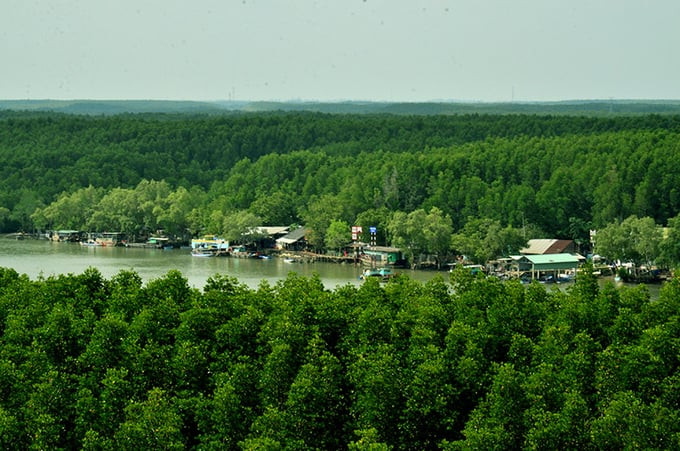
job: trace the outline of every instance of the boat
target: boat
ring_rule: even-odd
[[[200,257],[228,256],[230,253],[229,242],[220,238],[212,236],[208,236],[198,239],[193,239],[191,242],[191,255]]]
[[[229,248],[229,241],[216,236],[209,235],[202,238],[192,239],[191,242],[191,249],[206,247],[215,247],[226,250]]]
[[[119,232],[103,232],[96,237],[95,240],[99,245],[106,247],[106,246],[110,247],[122,245],[123,241],[123,233]]]
[[[145,242],[125,242],[125,247],[135,248],[154,249],[164,249],[166,250],[175,248],[173,244],[168,237],[151,237]]]
[[[93,246],[91,247],[99,246],[103,246],[103,244],[99,242],[92,239],[89,239],[85,241],[80,241],[80,245],[83,246]]]
[[[192,249],[191,254],[194,257],[215,257],[219,254],[216,250],[207,248],[195,248],[197,249]]]
[[[362,280],[366,280],[370,278],[377,278],[382,281],[386,281],[395,276],[395,273],[389,268],[368,268],[370,269],[365,269],[359,278]]]

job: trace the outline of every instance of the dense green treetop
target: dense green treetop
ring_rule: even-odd
[[[171,271],[161,278],[144,283],[136,273],[125,270],[107,280],[94,268],[81,273],[31,280],[11,269],[0,268],[0,445],[5,449],[61,448],[134,449],[519,449],[677,449],[680,445],[680,278],[665,284],[653,301],[646,288],[601,287],[587,266],[570,289],[549,291],[537,283],[526,285],[475,276],[460,269],[447,282],[439,278],[423,284],[401,276],[384,285],[374,280],[327,290],[317,277],[305,278],[291,273],[285,280],[251,289],[224,275],[212,276],[201,291],[190,287],[180,272]]]

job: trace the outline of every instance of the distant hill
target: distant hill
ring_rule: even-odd
[[[380,102],[358,101],[321,102],[305,101],[276,102],[266,101],[177,101],[155,100],[0,100],[0,110],[60,112],[70,114],[95,115],[111,115],[129,113],[176,113],[217,114],[225,112],[309,111],[336,114],[382,114],[415,115],[488,114],[589,115],[599,116],[647,114],[680,114],[680,100],[583,100],[552,102],[456,102],[452,101],[430,102]]]
[[[221,112],[224,108],[215,103],[209,102],[185,101],[145,100],[0,100],[0,109],[26,111],[35,111],[58,112],[70,114],[95,115],[111,115],[129,113],[200,113]]]
[[[531,102],[466,103],[460,102],[417,102],[411,103],[365,102],[253,102],[242,105],[241,110],[257,112],[281,110],[282,111],[310,111],[328,113],[343,113],[347,114],[378,113],[409,115],[470,114],[520,114],[585,115],[658,114],[680,114],[680,101],[672,100],[651,100],[647,101],[627,100],[592,100],[590,101]]]

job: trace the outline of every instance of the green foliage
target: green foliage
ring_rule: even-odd
[[[307,362],[300,367],[295,378],[291,384],[285,406],[287,414],[285,428],[290,437],[303,442],[306,447],[322,449],[336,449],[346,442],[345,432],[342,425],[347,416],[347,407],[345,399],[344,387],[346,386],[340,362],[337,358],[325,350],[315,348],[324,344],[313,339],[309,350],[310,356]]]
[[[460,232],[470,220],[497,220],[501,230],[510,227],[528,232],[527,238],[539,237],[531,231],[539,227],[545,236],[576,239],[579,245],[587,245],[586,227],[601,228],[635,214],[663,224],[680,213],[680,168],[676,157],[679,117],[654,115],[608,118],[557,116],[489,115],[396,116],[380,115],[330,115],[306,113],[271,113],[207,116],[160,115],[95,117],[5,112],[0,123],[0,156],[4,163],[0,171],[0,227],[7,231],[65,227],[97,231],[122,231],[139,235],[160,229],[177,234],[223,231],[225,216],[245,209],[269,226],[305,222],[310,228],[312,246],[322,249],[325,233],[332,220],[378,228],[380,235],[386,231],[389,213],[440,210],[442,218],[450,217],[452,230]],[[446,250],[434,245],[428,252],[442,255]],[[379,212],[377,216],[359,218],[366,211]]]
[[[452,231],[450,217],[434,206],[429,213],[422,209],[415,210],[408,214],[398,211],[394,213],[387,226],[392,243],[403,250],[408,259],[414,267],[421,255],[428,252],[432,253],[441,258],[447,254],[450,247],[449,242]]]
[[[506,257],[517,253],[527,244],[527,240],[522,230],[508,226],[503,228],[498,220],[486,219],[470,219],[462,230],[451,237],[451,247],[458,253],[465,256],[474,263],[483,264],[490,260],[501,256]]]
[[[325,234],[325,247],[328,249],[338,250],[351,241],[351,228],[346,222],[333,220],[330,224]]]
[[[526,394],[522,387],[522,376],[510,363],[498,366],[491,387],[486,397],[473,412],[463,432],[465,436],[464,448],[471,449],[517,449],[521,447],[524,435],[526,431],[520,413],[525,411],[529,404]]]
[[[221,227],[217,232],[225,239],[235,243],[250,244],[262,237],[256,232],[256,228],[262,225],[260,218],[247,211],[236,211],[225,216]]]
[[[18,230],[25,231],[33,231],[33,223],[31,219],[32,214],[43,206],[43,203],[36,192],[32,189],[24,188],[19,191],[18,196],[18,200],[12,209],[8,219],[18,225]]]
[[[5,232],[3,231],[7,231],[7,227],[9,222],[10,214],[10,210],[4,206],[0,206],[0,231]],[[39,227],[40,226],[36,224],[36,226],[38,226]]]
[[[668,224],[667,233],[666,235],[659,245],[660,251],[658,262],[668,267],[680,268],[680,213],[676,216],[669,219]]]
[[[115,434],[115,444],[120,449],[132,450],[145,449],[184,449],[183,438],[180,433],[181,419],[172,403],[167,398],[163,390],[155,389],[149,392],[147,400],[140,402],[132,402],[125,407],[125,420]]]
[[[375,280],[327,291],[318,277],[306,278],[293,274],[273,286],[264,284],[254,291],[228,276],[214,275],[201,292],[188,286],[186,279],[176,271],[144,284],[135,272],[123,271],[107,281],[97,270],[34,281],[9,269],[0,269],[0,443],[5,448],[164,449],[444,449],[677,448],[680,444],[680,398],[678,394],[680,355],[679,279],[666,283],[655,301],[645,288],[599,287],[588,267],[570,290],[546,292],[542,285],[499,281],[457,270],[448,284],[440,278],[422,284],[401,276],[383,285]]]
[[[620,260],[624,262],[633,262],[638,266],[643,264],[648,265],[652,264],[654,259],[659,253],[659,248],[662,238],[662,232],[651,217],[639,218],[631,215],[620,223],[613,223],[598,231],[595,243],[595,251],[600,254],[612,260]]]
[[[8,449],[21,447],[22,443],[21,436],[22,433],[19,422],[15,416],[7,412],[4,408],[0,407],[0,445],[4,449]]]
[[[181,236],[188,231],[192,236],[198,234],[202,225],[195,222],[194,217],[198,208],[205,203],[205,194],[199,187],[195,186],[188,190],[181,186],[174,191],[169,193],[165,199],[158,203],[151,211],[156,217],[155,221],[160,228],[169,233]]]
[[[618,448],[653,449],[668,449],[677,447],[680,441],[677,431],[677,426],[672,423],[678,420],[678,410],[673,411],[658,405],[648,405],[642,402],[632,391],[621,391],[604,408],[600,416],[593,421],[592,430],[593,441],[602,447],[611,449]]]
[[[301,216],[308,230],[306,237],[309,244],[314,248],[319,249],[323,249],[326,241],[326,234],[333,221],[343,220],[345,216],[344,211],[344,207],[336,197],[329,195],[325,195],[317,199],[313,198],[309,203],[305,211]]]
[[[440,258],[445,257],[450,248],[449,242],[452,232],[452,224],[450,216],[443,213],[439,208],[432,207],[426,217],[423,226],[423,233],[426,245],[426,249]]]
[[[259,196],[250,206],[250,211],[258,217],[262,219],[262,223],[268,225],[291,225],[299,221],[296,210],[295,200],[293,194],[281,191],[276,191],[265,195]]]
[[[388,451],[393,448],[384,443],[378,441],[377,431],[374,427],[366,430],[358,430],[354,432],[359,438],[355,441],[348,444],[348,449],[352,451]]]
[[[52,229],[79,229],[85,224],[94,213],[104,194],[104,190],[100,188],[95,188],[91,185],[85,188],[82,188],[70,194],[63,193],[58,199],[42,209],[37,209],[32,216],[34,222],[38,228],[43,229],[47,228]]]

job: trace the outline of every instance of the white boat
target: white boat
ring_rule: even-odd
[[[102,243],[91,239],[90,239],[86,241],[80,241],[80,245],[83,246],[91,246],[93,247],[98,246],[102,246]]]
[[[215,250],[206,248],[204,249],[200,248],[196,248],[191,251],[191,255],[194,257],[214,257],[218,255],[218,254]]]

